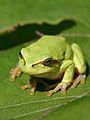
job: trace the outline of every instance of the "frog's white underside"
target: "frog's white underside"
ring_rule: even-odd
[[[52,80],[60,80],[63,74],[62,72],[62,74],[58,72],[59,73],[53,74],[45,73],[34,75],[35,77],[44,78]]]

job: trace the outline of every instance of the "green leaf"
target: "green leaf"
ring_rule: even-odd
[[[63,120],[69,119],[70,120],[81,120],[79,119],[86,120],[84,119],[90,120],[89,112],[90,108],[90,96],[88,97],[83,97],[78,100],[76,100],[62,107],[62,109],[58,108],[57,110],[51,111],[54,113],[51,113],[46,116],[44,116],[46,117],[42,119],[44,120],[55,120],[57,118]],[[53,116],[50,115],[53,114]],[[43,115],[42,117],[44,117]]]
[[[88,105],[89,99],[84,97],[84,100],[82,100],[83,95],[84,96],[89,95],[90,89],[90,77],[89,73],[90,57],[90,52],[89,48],[90,44],[90,27],[89,22],[90,24],[89,11],[89,1],[87,0],[84,3],[80,0],[73,1],[73,2],[69,0],[57,0],[53,1],[49,0],[48,1],[40,0],[35,1],[33,0],[25,0],[27,1],[21,0],[16,0],[14,5],[13,1],[1,0],[0,1],[0,29],[1,31],[5,30],[7,31],[0,35],[0,89],[0,120],[29,120],[42,119],[46,117],[47,115],[47,119],[51,118],[53,116],[52,112],[56,111],[55,112],[55,119],[59,119],[58,114],[62,115],[60,114],[63,113],[57,109],[59,109],[63,111],[66,110],[66,116],[69,114],[67,109],[71,107],[74,103],[74,105],[73,109],[79,110],[79,107],[83,105],[81,104]],[[28,82],[29,76],[25,74],[24,74],[14,82],[10,82],[10,69],[16,65],[18,61],[18,54],[21,49],[21,48],[26,46],[31,42],[38,39],[38,36],[34,32],[39,31],[45,34],[56,35],[61,35],[65,36],[70,43],[71,43],[75,42],[79,44],[85,54],[87,61],[88,64],[87,69],[87,75],[86,84],[82,85],[78,85],[75,89],[68,89],[67,94],[63,95],[59,92],[55,94],[51,97],[46,97],[46,92],[41,89],[38,88],[37,92],[36,92],[35,96],[29,96],[29,90],[22,91],[20,88],[21,85],[23,85]],[[76,104],[76,102],[71,103],[71,101],[73,101],[77,99],[81,99],[76,101],[80,104],[80,106]],[[23,26],[13,27],[13,26],[17,24],[18,23],[23,24]],[[11,31],[7,28],[11,27]],[[68,103],[72,105],[71,106],[67,105]],[[64,109],[63,106],[67,106]],[[38,23],[42,23],[43,24],[38,24]],[[51,24],[51,23],[55,23],[56,24]],[[74,110],[73,112],[70,114],[73,114]]]
[[[64,105],[76,99],[78,99],[86,95],[90,92],[90,83],[89,78],[90,80],[89,72],[88,74],[86,82],[87,83],[83,85],[79,85],[77,88],[68,90],[66,95],[63,95],[59,92],[55,94],[51,97],[47,97],[46,94],[46,92],[40,89],[38,89],[35,95],[36,96],[29,96],[29,90],[23,91],[20,88],[21,85],[23,85],[28,82],[29,76],[24,74],[21,77],[17,78],[16,82],[11,82],[10,79],[10,73],[9,75],[10,69],[14,66],[15,66],[18,61],[18,53],[22,47],[23,47],[29,44],[30,43],[27,43],[19,45],[18,46],[7,49],[0,52],[0,82],[1,80],[0,85],[0,114],[1,120],[10,119],[14,119],[18,120],[23,119],[29,120],[29,118],[32,120],[33,120],[40,117],[42,113],[43,114],[46,113],[46,114],[53,109],[53,110],[57,108],[60,106]],[[89,51],[90,41],[88,37],[86,36],[76,36],[77,33],[73,33],[76,35],[74,36],[73,37],[71,32],[71,36],[67,36],[67,38],[70,43],[74,42],[78,43],[83,50],[85,54],[88,63],[90,66],[90,56]],[[3,38],[9,41],[11,39],[8,39],[9,37],[12,38],[13,42],[17,42],[14,39],[15,36],[17,38],[16,34],[18,30],[16,30],[16,31],[9,34],[10,35],[8,38],[8,33],[5,34],[1,36],[2,40]],[[19,38],[24,36],[23,33],[24,32],[20,32],[19,37]],[[21,31],[24,31],[25,30],[23,27]],[[65,32],[64,34],[66,34],[69,32]],[[18,39],[17,39],[18,43],[19,43],[21,39],[18,42]],[[29,29],[32,30],[32,28]],[[10,37],[11,35],[13,37]],[[35,40],[35,38],[32,39]],[[62,33],[63,35],[63,31]],[[3,47],[5,47],[4,45]],[[88,73],[88,70],[87,71]]]
[[[68,18],[73,18],[79,21],[81,21],[81,23],[83,23],[87,24],[85,25],[90,27],[89,12],[89,0],[87,0],[84,2],[81,0],[76,0],[72,2],[71,0],[54,0],[56,1],[48,0],[36,0],[38,1],[32,0],[15,0],[15,4],[12,0],[0,0],[0,31],[11,30],[16,28],[12,26],[17,26],[19,24],[24,25],[22,24],[35,23],[35,22],[40,23],[45,22],[54,23],[58,22],[63,19]],[[9,30],[7,29],[8,27],[9,29]]]

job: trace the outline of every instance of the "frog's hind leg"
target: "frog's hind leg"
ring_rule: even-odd
[[[74,53],[74,60],[73,58],[75,65],[76,71],[75,71],[78,75],[78,76],[74,81],[71,87],[74,88],[80,83],[83,84],[85,83],[86,75],[86,62],[83,54],[80,47],[78,46],[80,45],[78,45],[74,43],[75,44],[71,44],[73,45],[71,46]]]
[[[27,84],[23,86],[21,86],[21,89],[24,90],[29,89],[31,85],[30,84],[29,82],[28,84]]]
[[[80,76],[79,74],[77,78],[76,78],[71,86],[71,88],[75,88],[79,83],[82,84],[86,83],[85,82],[86,75],[84,74],[80,74]]]

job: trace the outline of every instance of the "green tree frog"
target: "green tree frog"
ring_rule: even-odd
[[[72,86],[72,88],[76,87],[78,83],[85,83],[86,73],[86,61],[82,51],[78,44],[74,43],[71,45],[67,42],[65,38],[61,36],[54,36],[44,35],[37,41],[24,48],[22,48],[19,54],[19,62],[16,68],[12,69],[10,73],[11,73],[11,78],[15,80],[16,77],[20,76],[21,72],[29,74],[31,77],[31,79],[27,85],[23,86],[22,85],[22,89],[31,88],[30,91],[30,95],[34,95],[37,85],[38,82],[42,83],[48,90],[48,96],[50,96],[60,90],[65,93],[66,89],[70,86]],[[46,79],[50,81],[53,81],[57,80],[58,82],[54,84],[51,85],[46,82],[45,80]],[[78,77],[73,81],[75,73],[78,73]],[[44,77],[45,79],[43,79]]]

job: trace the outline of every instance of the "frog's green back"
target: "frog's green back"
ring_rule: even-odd
[[[30,57],[31,55],[33,60],[34,59],[35,60],[36,58],[36,62],[38,59],[43,59],[47,57],[55,57],[53,58],[57,59],[63,55],[63,52],[65,52],[66,46],[66,42],[65,38],[56,36],[48,36],[46,35],[44,36],[37,41],[27,47],[30,51]]]

